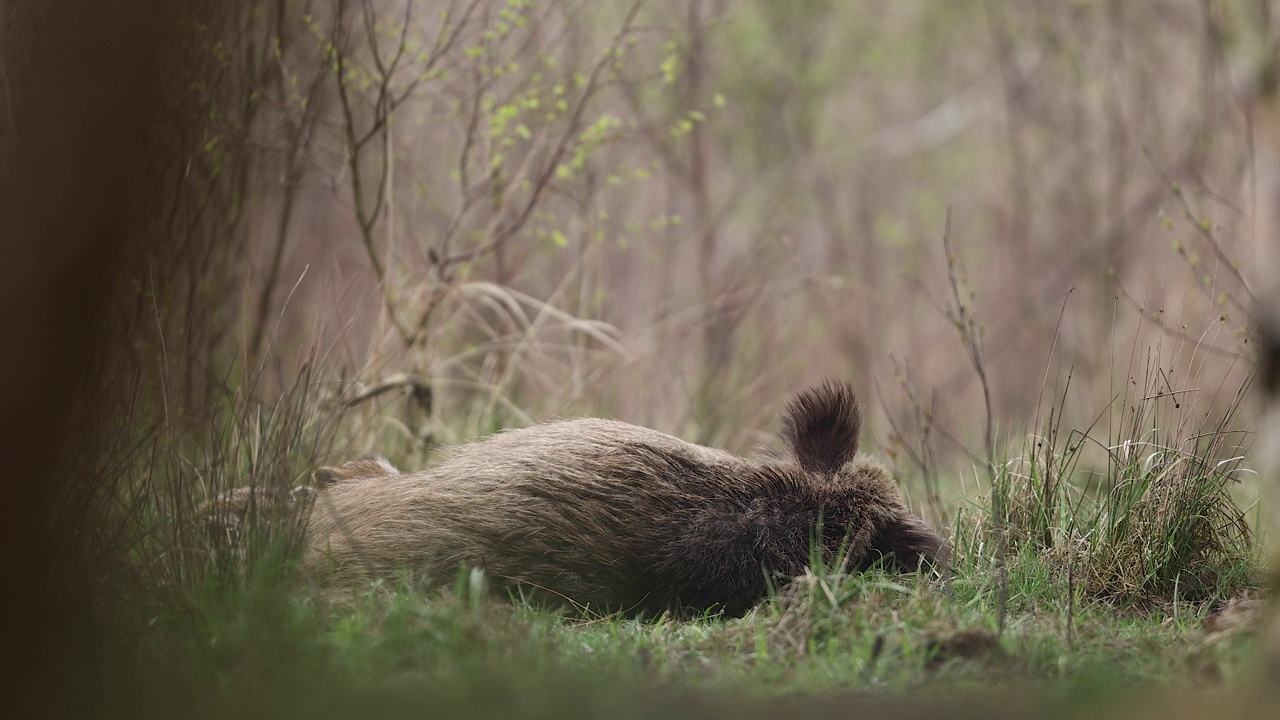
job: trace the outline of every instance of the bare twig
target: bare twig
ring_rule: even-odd
[[[1005,540],[1005,489],[999,481],[995,460],[994,420],[989,380],[985,362],[982,326],[978,323],[973,305],[974,295],[961,264],[951,249],[951,227],[952,211],[948,206],[943,237],[943,244],[947,265],[947,274],[953,305],[945,309],[945,315],[958,332],[962,345],[979,379],[983,394],[985,415],[984,436],[986,447],[986,464],[991,486],[991,494],[999,584],[997,598],[998,632],[1003,633],[1007,613],[1008,579]]]
[[[430,384],[416,376],[405,373],[397,373],[385,377],[368,386],[361,386],[341,401],[344,407],[351,408],[394,390],[399,390],[411,396],[429,412],[431,408],[433,395]]]
[[[1148,146],[1144,144],[1142,148],[1145,155],[1172,195],[1179,203],[1186,219],[1192,224],[1219,261],[1236,280],[1247,297],[1248,303],[1243,303],[1227,293],[1227,298],[1248,317],[1252,318],[1253,308],[1257,307],[1257,299],[1239,269],[1238,264],[1227,256],[1207,220],[1197,219],[1179,184],[1172,181],[1159,164]],[[1209,298],[1214,299],[1210,290]]]
[[[260,355],[272,307],[273,291],[278,283],[296,202],[302,180],[308,166],[305,160],[310,154],[316,125],[322,112],[321,98],[325,87],[326,74],[318,69],[313,73],[304,96],[292,91],[295,76],[285,64],[285,52],[287,48],[283,17],[277,17],[274,56],[279,75],[278,86],[280,90],[279,106],[284,119],[285,144],[283,181],[283,200],[276,226],[276,236],[272,254],[259,298],[255,327],[249,346],[249,356],[257,359]]]
[[[1210,354],[1229,359],[1237,358],[1240,351],[1232,351],[1200,340],[1163,321],[1163,310],[1152,311],[1147,309],[1145,304],[1141,303],[1135,298],[1121,285],[1117,284],[1117,298],[1122,299],[1165,335],[1183,341],[1193,343]]]

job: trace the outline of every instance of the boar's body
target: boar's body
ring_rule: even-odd
[[[814,392],[848,392],[853,424],[837,434],[841,447],[804,447],[804,408],[796,400],[784,432],[797,459],[750,460],[623,422],[597,419],[558,421],[500,433],[481,441],[452,449],[438,467],[412,474],[389,473],[376,481],[336,482],[319,492],[307,529],[308,547],[303,568],[314,577],[342,586],[407,569],[436,584],[451,582],[460,564],[483,567],[493,583],[503,587],[600,611],[718,611],[739,615],[767,595],[771,576],[782,580],[803,572],[817,551],[828,561],[844,550],[856,568],[890,553],[904,569],[935,560],[944,545],[926,524],[909,514],[887,472],[872,460],[854,456],[859,425],[852,391],[826,385]]]

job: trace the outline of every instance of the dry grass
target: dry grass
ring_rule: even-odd
[[[1254,570],[1263,553],[1255,538],[1257,528],[1237,502],[1237,486],[1253,472],[1247,464],[1251,435],[1233,429],[1236,413],[1243,412],[1249,376],[1221,417],[1213,417],[1202,388],[1169,386],[1172,374],[1153,357],[1147,362],[1143,382],[1125,383],[1125,395],[1103,409],[1089,428],[1063,428],[1058,404],[1067,401],[1066,390],[1050,407],[1041,432],[1028,436],[1020,455],[1004,463],[997,473],[992,494],[1003,498],[1005,540],[1013,554],[1028,548],[1044,555],[1059,576],[1071,575],[1071,582],[1089,595],[1127,602],[1162,602],[1233,596],[1258,581]],[[990,533],[998,504],[994,503],[960,531],[964,551],[991,552],[980,546]]]

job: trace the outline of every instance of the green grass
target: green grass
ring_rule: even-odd
[[[1202,624],[1235,597],[1258,595],[1264,574],[1254,530],[1232,498],[1244,459],[1225,420],[1205,428],[1161,415],[1163,397],[1125,405],[1128,420],[1099,440],[1089,433],[1060,431],[1055,415],[1015,453],[1000,454],[985,494],[965,499],[952,512],[953,562],[940,573],[897,575],[878,570],[846,576],[817,565],[742,618],[704,617],[692,620],[584,616],[489,595],[483,574],[462,569],[449,589],[424,592],[405,577],[341,595],[295,578],[298,523],[275,512],[251,513],[228,553],[208,541],[191,509],[247,474],[263,488],[288,491],[327,448],[326,431],[301,420],[316,414],[302,384],[267,413],[239,409],[210,424],[211,450],[195,461],[159,452],[146,482],[119,483],[140,493],[127,507],[155,507],[125,517],[138,539],[128,556],[135,570],[116,579],[102,595],[128,661],[113,670],[122,707],[143,696],[161,717],[199,696],[211,715],[313,716],[417,713],[428,707],[434,716],[658,717],[667,712],[742,717],[773,716],[797,703],[808,709],[884,706],[888,715],[901,703],[965,701],[954,710],[1007,712],[1024,697],[1073,714],[1143,690],[1207,689],[1229,694],[1258,685],[1260,657],[1254,632],[1208,633]]]
[[[1024,686],[1067,699],[1082,687],[1090,690],[1232,685],[1253,677],[1253,639],[1249,632],[1211,639],[1201,623],[1233,597],[1256,592],[1261,570],[1249,532],[1225,532],[1213,523],[1137,523],[1134,519],[1155,503],[1170,517],[1203,515],[1206,507],[1219,508],[1224,489],[1215,475],[1178,474],[1178,483],[1198,482],[1202,488],[1171,505],[1163,484],[1175,475],[1147,462],[1143,473],[1116,476],[1109,485],[1123,491],[1128,518],[1116,516],[1114,491],[1056,512],[1055,520],[1028,532],[1028,518],[1045,517],[1049,495],[1024,492],[1017,484],[1035,479],[1006,471],[997,476],[996,489],[1012,497],[1004,523],[1006,553],[996,553],[988,498],[978,498],[956,522],[954,563],[948,572],[900,575],[880,571],[841,576],[819,566],[740,619],[709,616],[685,622],[667,618],[591,617],[489,596],[482,573],[461,570],[454,585],[443,591],[421,592],[407,579],[381,581],[363,591],[339,595],[293,581],[287,542],[267,543],[248,568],[207,570],[183,597],[181,619],[149,620],[154,661],[180,663],[224,688],[249,683],[279,684],[301,673],[328,687],[389,697],[497,686],[518,694],[563,682],[595,688],[659,688],[760,701],[800,694],[823,697],[848,693],[917,698]],[[1186,583],[1172,561],[1190,576],[1208,565],[1218,569],[1212,582]],[[1159,582],[1152,569],[1168,569],[1173,582]],[[1178,542],[1198,549],[1195,553],[1177,553]],[[1127,522],[1137,529],[1125,533],[1114,528]]]
[[[350,597],[324,596],[304,586],[275,582],[245,583],[208,601],[183,627],[167,626],[163,658],[153,655],[143,663],[198,687],[231,693],[259,692],[273,698],[307,695],[306,704],[282,700],[293,712],[322,697],[315,710],[326,714],[347,703],[374,703],[379,708],[428,703],[448,715],[504,715],[504,708],[525,708],[527,716],[607,715],[676,698],[698,698],[717,707],[759,707],[801,696],[806,703],[844,697],[938,701],[1014,689],[1078,705],[1081,693],[1095,699],[1141,690],[1246,686],[1255,676],[1253,638],[1247,632],[1209,643],[1200,621],[1219,604],[1214,600],[1120,608],[1112,601],[1071,595],[1041,554],[1028,550],[1010,557],[1008,611],[1003,637],[996,637],[996,584],[990,569],[974,562],[958,564],[950,585],[936,577],[897,576],[878,571],[846,577],[821,574],[804,577],[741,619],[709,617],[689,621],[576,616],[487,596],[478,577],[462,573],[454,588],[424,595],[404,582],[385,582]]]

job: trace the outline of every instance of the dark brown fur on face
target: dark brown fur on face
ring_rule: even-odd
[[[304,570],[315,578],[342,585],[356,584],[406,568],[435,585],[453,581],[460,563],[484,568],[498,586],[601,611],[716,611],[740,615],[767,595],[770,584],[805,572],[815,548],[830,563],[844,553],[849,567],[866,568],[883,557],[903,571],[937,562],[946,552],[945,544],[922,520],[910,514],[886,469],[871,459],[856,456],[861,417],[856,397],[849,385],[826,384],[800,394],[787,409],[782,432],[793,458],[752,460],[618,421],[595,419],[559,421],[506,432],[451,450],[440,466],[413,474],[387,473],[375,482],[333,482],[318,493],[309,525]]]

